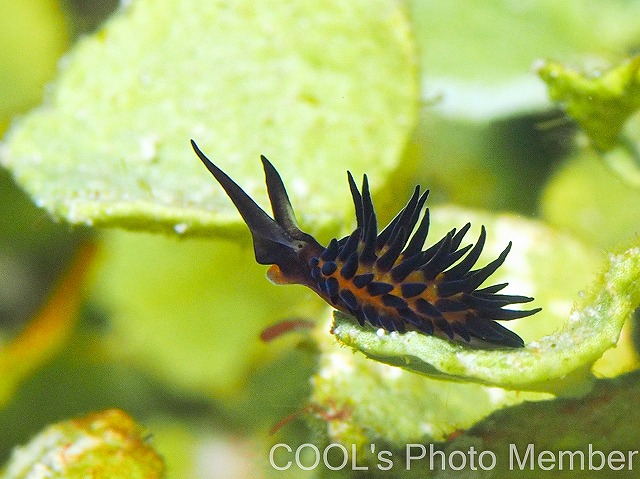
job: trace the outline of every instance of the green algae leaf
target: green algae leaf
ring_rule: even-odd
[[[556,234],[538,224],[509,217],[484,218],[488,231],[498,231],[514,240],[514,248],[504,266],[512,265],[493,277],[496,283],[507,281],[518,284],[518,290],[536,297],[535,304],[543,307],[543,312],[508,325],[524,336],[527,346],[521,349],[475,350],[460,344],[412,332],[402,335],[396,333],[380,334],[370,328],[361,328],[348,316],[336,313],[333,331],[339,341],[373,359],[433,377],[468,381],[515,390],[544,391],[568,394],[580,394],[588,384],[590,367],[608,349],[616,344],[623,325],[640,303],[640,290],[636,286],[640,278],[640,248],[636,247],[608,257],[603,273],[591,287],[588,293],[579,298],[585,279],[591,275],[585,272],[599,263],[592,252],[566,236]],[[567,309],[574,297],[577,304],[570,313]],[[556,289],[555,298],[547,289],[550,285]],[[522,284],[530,284],[529,288],[522,290]]]
[[[548,474],[558,478],[611,477],[632,477],[636,474],[628,471],[637,469],[640,431],[635,420],[637,398],[640,393],[640,375],[637,371],[612,380],[598,380],[589,394],[579,399],[566,398],[540,403],[527,403],[498,412],[443,447],[448,453],[455,450],[467,451],[469,442],[476,444],[476,450],[493,451],[497,458],[496,477],[541,478]],[[539,465],[537,455],[546,450],[552,452],[557,461],[552,473],[543,470]],[[517,447],[520,464],[524,462],[524,469],[514,460],[515,468],[509,468],[509,449]],[[582,451],[575,455],[572,468],[569,454],[562,457],[564,466],[560,468],[560,451]],[[525,462],[521,460],[530,444],[532,452]],[[611,451],[621,451],[624,459],[621,463],[619,454]],[[534,468],[530,467],[532,455]],[[592,458],[588,453],[594,451]],[[416,470],[420,470],[416,461]],[[602,451],[602,456],[595,451]]]
[[[598,380],[586,396],[579,398],[558,398],[552,401],[527,402],[497,411],[468,430],[456,430],[451,436],[430,444],[414,440],[382,446],[377,442],[378,449],[390,449],[393,453],[393,468],[373,477],[433,478],[450,477],[558,478],[611,477],[635,477],[628,471],[637,469],[638,454],[637,447],[640,437],[637,421],[629,419],[636,417],[636,402],[640,389],[638,371],[613,380]],[[357,456],[365,460],[372,472],[376,470],[377,457],[364,447]],[[450,403],[455,407],[465,400],[468,406],[475,398],[469,396],[442,404],[440,410],[446,414]],[[550,451],[556,461],[552,468],[553,462],[538,462],[538,454],[545,458],[543,451]],[[474,474],[481,469],[479,458],[492,454],[496,457],[492,467],[490,457],[484,457],[482,463],[490,473]],[[396,406],[388,423],[397,418],[399,409],[412,408],[412,404],[402,402],[402,408]],[[611,466],[606,462],[611,451],[621,451],[625,461],[619,462],[619,454],[613,453]],[[409,461],[409,471],[406,460],[407,444],[412,444],[411,453],[414,459]],[[446,474],[455,467],[459,467],[466,458],[466,464],[458,474]],[[421,444],[425,444],[426,456],[419,458]],[[380,401],[380,407],[385,409],[386,401]],[[475,450],[475,461],[470,458]],[[436,453],[430,454],[431,447]]]
[[[556,62],[547,62],[539,67],[539,75],[547,84],[552,99],[563,104],[567,112],[585,131],[595,147],[604,151],[612,149],[619,140],[620,132],[627,121],[640,107],[640,56],[630,59],[606,72],[597,71],[587,74],[566,67]]]
[[[163,477],[164,465],[162,460],[149,444],[145,430],[137,424],[123,411],[113,409],[49,426],[24,446],[15,449],[0,479],[46,478],[55,479],[105,478],[150,479]]]
[[[400,2],[390,1],[260,2],[242,1],[225,4],[203,0],[138,0],[114,16],[99,32],[80,41],[66,60],[49,101],[13,126],[6,139],[1,160],[37,203],[68,222],[196,234],[236,234],[239,230],[239,216],[220,188],[212,180],[190,149],[189,139],[194,138],[205,152],[240,181],[250,194],[265,197],[258,154],[268,155],[283,173],[294,203],[305,203],[302,224],[338,222],[327,201],[349,203],[349,189],[334,191],[333,185],[342,179],[347,166],[356,172],[367,169],[382,177],[395,166],[415,119],[418,96],[413,43]],[[295,172],[306,172],[293,182],[289,176]]]
[[[548,399],[553,396],[547,393],[514,391],[468,382],[443,381],[417,374],[408,367],[396,367],[384,363],[393,363],[387,358],[376,358],[364,351],[367,356],[383,362],[372,361],[360,354],[356,354],[334,342],[325,340],[320,358],[320,369],[313,379],[312,402],[322,414],[315,414],[325,421],[324,431],[329,441],[366,448],[369,444],[376,443],[390,444],[402,448],[405,444],[445,440],[450,435],[459,430],[467,429],[497,409],[522,402]],[[342,335],[347,323],[342,323],[336,313],[338,334]]]

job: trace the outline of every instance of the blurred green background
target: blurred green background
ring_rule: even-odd
[[[323,303],[301,287],[276,287],[264,278],[265,268],[256,264],[243,229],[226,239],[179,239],[162,235],[76,226],[54,219],[15,184],[9,171],[0,169],[0,465],[8,460],[14,447],[23,444],[48,424],[107,408],[122,408],[150,431],[154,446],[166,460],[169,477],[322,477],[327,471],[275,471],[267,465],[269,445],[279,441],[293,445],[324,437],[320,424],[293,419],[271,437],[269,429],[306,406],[313,389],[310,380],[318,366],[318,344],[307,332],[296,332],[265,344],[258,339],[262,329],[285,318],[319,319],[327,316]],[[532,65],[539,59],[551,59],[580,68],[604,68],[636,53],[640,42],[640,1],[533,1],[441,2],[416,0],[403,2],[417,69],[418,113],[414,126],[405,130],[404,144],[384,183],[395,188],[379,188],[375,195],[381,216],[388,220],[416,182],[431,188],[430,206],[450,203],[464,207],[512,213],[539,219],[599,252],[621,248],[638,236],[640,190],[601,159],[575,124],[548,96]],[[0,129],[2,133],[50,94],[60,58],[85,35],[92,35],[118,7],[117,1],[0,0]],[[350,229],[340,218],[313,231],[323,239]],[[635,351],[622,348],[615,374],[636,369]],[[24,343],[35,328],[38,341]],[[334,165],[342,176],[345,166]]]

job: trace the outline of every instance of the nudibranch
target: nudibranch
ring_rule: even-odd
[[[496,322],[526,317],[537,313],[541,309],[519,310],[504,309],[506,305],[531,302],[533,298],[517,295],[498,294],[508,283],[495,284],[478,289],[503,263],[511,247],[511,241],[498,257],[484,267],[473,269],[485,244],[486,232],[483,225],[476,245],[459,246],[471,226],[469,222],[458,231],[452,229],[439,241],[423,251],[430,224],[429,209],[424,207],[429,191],[421,193],[418,185],[405,207],[379,232],[366,174],[359,190],[350,172],[346,173],[355,208],[356,227],[351,234],[341,239],[333,238],[326,247],[299,228],[291,203],[280,175],[266,157],[261,157],[265,174],[267,191],[273,212],[273,219],[251,199],[240,186],[206,157],[192,139],[193,149],[233,202],[252,234],[255,257],[258,263],[270,266],[267,275],[274,282],[280,284],[301,284],[311,289],[333,307],[355,318],[362,327],[366,322],[375,328],[402,333],[410,330],[429,335],[435,334],[451,339],[503,347],[524,347],[524,342],[518,335]]]

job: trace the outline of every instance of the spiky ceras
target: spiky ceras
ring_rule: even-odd
[[[440,241],[422,251],[428,233],[430,219],[428,207],[421,216],[429,191],[421,193],[418,185],[406,205],[384,229],[378,233],[377,221],[366,174],[360,191],[349,171],[348,180],[355,207],[357,226],[351,234],[341,239],[332,239],[326,247],[299,228],[282,179],[272,164],[262,155],[268,193],[273,212],[272,219],[228,176],[207,158],[192,140],[195,152],[227,193],[252,233],[257,263],[271,265],[267,276],[278,284],[302,284],[313,290],[335,308],[353,316],[362,326],[366,322],[377,328],[403,333],[407,330],[414,330],[428,335],[437,334],[453,339],[474,340],[505,347],[523,347],[525,342],[517,335],[494,320],[510,320],[535,314],[540,308],[525,310],[502,309],[507,305],[532,301],[528,296],[498,294],[508,283],[498,284],[478,289],[504,261],[511,248],[511,242],[494,261],[481,268],[473,269],[485,245],[486,233],[483,225],[477,243],[460,248],[461,243],[471,224],[467,223],[459,231],[451,230]]]

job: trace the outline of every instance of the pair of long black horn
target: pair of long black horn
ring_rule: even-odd
[[[273,212],[274,218],[270,217],[257,203],[246,194],[244,190],[210,160],[199,148],[192,139],[191,144],[195,152],[207,168],[220,184],[234,204],[252,233],[256,261],[261,264],[278,264],[280,259],[288,252],[295,251],[303,246],[301,241],[305,234],[299,229],[291,203],[280,175],[266,157],[261,156],[266,180],[268,194]]]

